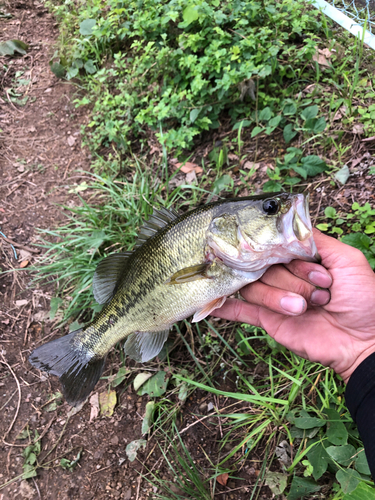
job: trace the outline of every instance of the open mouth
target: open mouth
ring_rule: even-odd
[[[292,223],[293,231],[295,236],[299,242],[299,244],[315,262],[321,262],[321,258],[317,250],[313,237],[312,227],[309,212],[309,196],[297,195],[294,200],[294,211]]]

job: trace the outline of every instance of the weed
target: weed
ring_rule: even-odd
[[[316,227],[322,231],[341,236],[341,241],[354,247],[362,251],[368,260],[372,268],[375,269],[375,211],[368,202],[361,206],[355,201],[351,207],[353,212],[346,214],[338,214],[334,207],[326,207],[324,216],[332,222],[319,223]],[[344,225],[350,230],[350,233],[344,235]]]
[[[95,146],[113,141],[122,148],[129,147],[133,134],[138,138],[147,126],[157,131],[161,123],[166,131],[162,139],[168,147],[186,148],[191,145],[194,137],[203,131],[218,128],[222,111],[227,110],[234,121],[247,116],[252,109],[256,90],[259,109],[278,106],[280,92],[285,82],[301,78],[308,69],[306,64],[316,51],[316,36],[322,28],[317,11],[311,10],[295,0],[284,0],[264,8],[260,2],[207,0],[188,7],[183,0],[161,2],[146,0],[140,10],[135,2],[129,2],[126,9],[119,0],[111,0],[104,12],[97,0],[93,0],[77,12],[72,4],[55,7],[58,16],[66,15],[65,23],[74,33],[74,45],[62,49],[62,55],[55,54],[52,70],[59,74],[66,69],[68,79],[86,73],[89,94],[76,101],[77,105],[94,103],[93,118],[87,131]],[[281,118],[277,113],[266,128],[267,132],[278,126]],[[260,120],[266,119],[266,111],[260,111]],[[110,63],[102,67],[106,59]],[[289,85],[288,93],[294,90]],[[276,29],[278,37],[273,37]]]

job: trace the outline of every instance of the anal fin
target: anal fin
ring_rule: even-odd
[[[137,362],[146,362],[157,356],[163,347],[166,340],[167,340],[169,332],[169,328],[158,332],[135,332],[129,336],[124,346],[125,354]]]
[[[198,322],[206,317],[214,310],[222,306],[225,302],[227,298],[226,296],[215,299],[196,312],[193,317],[192,322]]]

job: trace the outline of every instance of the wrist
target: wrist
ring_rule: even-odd
[[[345,370],[341,372],[337,370],[337,374],[340,375],[343,380],[345,384],[348,384],[350,378],[355,370],[360,366],[362,362],[375,352],[375,344],[373,344],[363,351],[361,353],[355,360],[351,366]]]

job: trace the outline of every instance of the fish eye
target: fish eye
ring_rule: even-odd
[[[275,215],[279,211],[279,207],[280,205],[278,200],[276,199],[268,199],[263,202],[263,206],[262,207],[264,212],[268,215]]]

